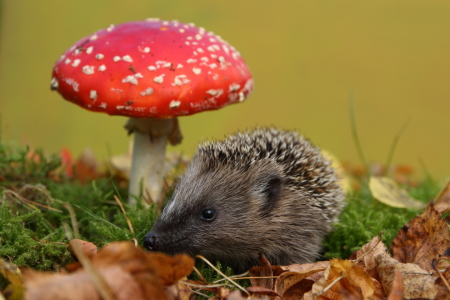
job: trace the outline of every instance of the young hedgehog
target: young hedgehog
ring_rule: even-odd
[[[337,181],[336,175],[328,160],[323,157],[319,149],[295,132],[282,131],[272,128],[259,128],[251,132],[239,133],[223,140],[200,145],[175,190],[173,195],[152,229],[144,238],[144,245],[148,250],[165,252],[169,254],[186,253],[192,256],[199,254],[212,261],[219,261],[223,264],[231,267],[237,272],[242,272],[257,264],[258,254],[262,252],[273,265],[284,265],[311,262],[318,257],[323,236],[331,229],[331,223],[335,222],[343,207],[344,195]]]

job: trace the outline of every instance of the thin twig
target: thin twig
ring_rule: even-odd
[[[203,276],[195,266],[194,267],[194,272],[199,276],[202,281],[207,283],[207,282]]]
[[[123,213],[130,230],[130,233],[131,231],[134,235],[134,230],[131,222],[127,216],[124,208],[119,198],[115,195],[114,194],[114,198],[120,207],[122,212]]]
[[[243,291],[244,291],[249,297],[250,293],[240,285],[235,282],[229,277],[227,276],[222,272],[218,269],[204,257],[200,255],[196,255],[196,256],[204,261],[217,272],[225,278],[227,278],[230,282]]]
[[[344,277],[344,272],[342,271],[340,276],[337,278],[326,287],[319,293],[318,294],[314,294],[314,296],[319,296],[323,294],[329,290],[330,288]]]
[[[433,259],[432,262],[432,266],[435,271],[439,276],[447,288],[447,289],[450,293],[450,288],[449,284],[445,278],[439,270],[438,270],[436,262],[436,259]]]
[[[73,208],[70,204],[66,203],[64,203],[63,206],[68,210],[70,217],[72,225],[72,227],[74,235],[75,238],[78,239],[80,238],[78,222],[77,223],[76,215]]]

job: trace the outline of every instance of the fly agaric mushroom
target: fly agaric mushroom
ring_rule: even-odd
[[[144,196],[154,202],[160,201],[163,180],[162,176],[167,139],[172,145],[180,143],[182,138],[176,117],[193,114],[206,110],[215,110],[227,105],[244,101],[253,89],[253,82],[249,69],[237,51],[218,36],[201,28],[175,21],[160,21],[155,18],[108,27],[80,40],[62,55],[53,68],[51,89],[56,90],[66,99],[88,110],[130,117],[125,126],[129,133],[134,133],[131,174],[130,173],[129,204],[135,203],[133,196],[139,195],[142,179]]]

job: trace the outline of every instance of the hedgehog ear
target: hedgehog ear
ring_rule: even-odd
[[[266,214],[270,212],[275,205],[279,198],[283,185],[283,178],[279,174],[273,173],[267,173],[263,172],[263,173],[259,175],[257,181],[258,191],[263,198],[263,202],[260,207],[261,213]]]

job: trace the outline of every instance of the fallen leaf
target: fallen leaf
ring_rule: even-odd
[[[304,295],[304,300],[321,300],[330,299],[337,300],[344,299],[344,292],[346,299],[360,299],[369,300],[382,299],[382,297],[375,293],[375,285],[370,276],[361,268],[351,261],[348,260],[332,259],[322,278],[313,284],[312,290]]]
[[[449,232],[447,223],[443,221],[439,213],[434,207],[433,203],[430,203],[422,214],[411,221],[401,229],[391,244],[391,251],[393,258],[402,263],[413,263],[417,264],[422,268],[432,273],[433,270],[431,263],[433,259],[438,259],[450,245]]]
[[[272,277],[273,275],[272,267],[270,263],[265,257],[261,252],[258,259],[259,266],[254,267],[250,269],[250,277],[254,277],[250,279],[251,285],[254,287],[261,287],[269,289],[273,289],[274,283],[274,279],[272,278],[258,278],[261,277]]]
[[[360,250],[355,251],[350,257],[351,260],[357,260],[357,265],[365,269],[372,278],[379,280],[377,271],[376,270],[376,265],[374,257],[381,253],[387,253],[387,248],[377,235],[368,243],[362,246]]]
[[[77,159],[74,164],[75,174],[76,179],[82,183],[86,183],[87,181],[94,180],[100,177],[98,170],[99,165],[96,159],[93,151],[89,148],[85,148]]]
[[[8,295],[7,300],[16,300],[23,299],[24,292],[24,288],[23,277],[21,272],[19,268],[13,263],[7,262],[0,258],[0,272],[3,276],[10,284],[3,291],[0,292],[0,297],[3,296],[1,292],[5,295]]]
[[[148,252],[147,255],[148,259],[152,261],[156,266],[160,280],[161,284],[168,286],[176,283],[184,277],[189,275],[192,271],[195,263],[194,259],[189,256],[185,254],[178,254],[174,256],[169,256],[162,253],[152,252]]]
[[[374,198],[385,204],[393,207],[404,208],[410,208],[421,209],[427,205],[409,196],[406,191],[398,187],[394,180],[386,177],[371,177],[369,181],[369,187],[372,194]]]
[[[291,297],[297,296],[297,300],[302,297],[304,293],[308,292],[311,288],[314,281],[307,278],[316,273],[325,271],[325,268],[319,268],[313,269],[306,270],[299,272],[291,272],[289,271],[282,274],[278,277],[275,283],[275,292],[280,295],[284,300],[286,293]]]
[[[81,271],[70,274],[53,274],[28,270],[24,272],[26,287],[25,300],[58,299],[63,299],[68,300],[75,299],[82,300],[86,299],[99,300],[102,299],[96,290],[89,273]],[[97,270],[111,288],[117,300],[130,299],[142,300],[146,299],[139,285],[134,279],[132,275],[126,272],[119,266],[113,266]],[[168,299],[162,292],[156,294],[163,299]]]
[[[403,278],[400,271],[396,270],[394,274],[394,278],[391,292],[389,293],[388,300],[403,300],[403,293],[404,289]]]
[[[170,299],[170,293],[175,287],[171,286],[192,272],[194,260],[186,255],[179,255],[172,257],[157,253],[149,253],[129,242],[114,242],[102,248],[90,261],[91,266],[96,270],[110,288],[116,299]],[[100,299],[92,280],[92,275],[82,268],[78,268],[71,274],[53,274],[31,271],[27,271],[25,275],[26,294],[24,299]]]
[[[323,275],[324,270],[328,267],[329,263],[329,261],[321,261],[314,263],[298,264],[294,264],[287,266],[282,266],[280,267],[284,270],[288,270],[294,272],[301,272],[306,270],[315,269],[323,269],[323,271],[318,272],[311,275],[308,279],[315,281],[319,280]]]
[[[67,177],[72,178],[73,176],[73,157],[69,149],[64,147],[60,150],[59,154],[61,158],[62,165],[64,172],[64,173]]]
[[[449,180],[442,190],[439,193],[435,199],[435,208],[442,214],[449,211],[450,209],[450,180]]]
[[[73,239],[69,242],[68,247],[69,251],[71,252],[72,256],[76,258],[76,256],[73,250],[75,246],[75,244],[79,244],[81,247],[85,256],[90,259],[94,257],[97,253],[97,246],[94,244],[90,242],[84,241],[80,239]]]
[[[435,283],[437,276],[426,271],[416,264],[410,263],[401,263],[396,260],[385,253],[381,253],[375,257],[377,268],[382,285],[386,294],[390,294],[393,289],[393,285],[395,281],[396,270],[400,272],[403,278],[404,291],[403,292],[403,297],[408,299],[417,298],[425,298],[434,299],[437,293],[437,289]]]
[[[333,154],[332,153],[322,149],[322,155],[331,162],[331,166],[335,169],[337,176],[339,180],[339,184],[344,191],[344,192],[348,192],[351,191],[351,181],[349,177],[345,172],[345,171],[339,159]]]

